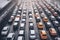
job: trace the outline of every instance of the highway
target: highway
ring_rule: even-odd
[[[60,30],[58,29],[60,27],[59,23],[60,24],[60,9],[59,6],[57,6],[58,4],[55,5],[55,4],[50,2],[50,0],[49,0],[49,2],[45,0],[17,0],[17,1],[16,0],[15,1],[14,0],[11,0],[11,2],[9,3],[9,5],[8,5],[4,8],[4,10],[0,11],[0,40],[8,40],[7,37],[9,33],[14,33],[15,34],[13,40],[18,40],[18,37],[19,37],[19,31],[22,30],[24,31],[24,34],[23,34],[23,40],[56,40],[56,37],[57,39],[60,40],[60,39],[57,38],[60,38]],[[8,34],[6,36],[2,36],[2,33],[1,33],[3,28],[4,28],[5,26],[8,26],[9,28]],[[38,26],[40,22],[43,24],[43,29],[41,29]],[[35,31],[35,34],[30,34],[30,30],[34,30]],[[41,35],[45,33],[41,33],[42,30],[44,30],[46,32],[46,35]],[[55,29],[55,31],[52,29],[51,33],[52,32],[52,36],[50,32],[50,28],[54,28]],[[19,21],[16,22],[16,20],[18,20],[18,19],[15,18],[19,18]],[[10,23],[9,20],[10,20],[10,17],[12,21]],[[50,25],[47,24],[48,22],[52,24]],[[30,23],[31,23],[31,25],[34,25],[31,28]],[[16,25],[14,25],[14,23],[17,23],[17,26]],[[48,19],[44,20],[45,17]],[[51,16],[54,16],[52,17],[53,19],[51,19]],[[56,33],[56,35],[54,35],[53,33]],[[45,39],[44,38],[47,36],[47,38]],[[16,26],[16,29],[14,28]],[[55,21],[57,21],[56,23]],[[22,25],[23,27],[21,27]],[[32,38],[30,36],[32,36]],[[12,40],[11,38],[10,40]],[[53,17],[55,17],[53,18]],[[54,18],[56,18],[54,19]],[[34,23],[32,24],[32,23]],[[25,24],[23,25],[23,24]],[[34,33],[32,32],[32,33]],[[33,35],[35,35],[33,36]],[[34,38],[34,37],[36,37]],[[13,17],[12,16],[13,16]],[[39,18],[39,19],[38,19]],[[15,19],[16,19],[16,20]],[[54,22],[55,22],[55,23]],[[48,26],[47,26],[48,25]],[[41,27],[41,26],[40,26]],[[53,31],[53,32],[52,31]],[[22,32],[21,32],[22,33]],[[40,33],[41,33],[41,34]],[[45,36],[45,37],[44,37]]]

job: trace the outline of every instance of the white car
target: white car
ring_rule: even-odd
[[[33,23],[34,22],[31,22],[30,21],[29,26],[32,30],[34,25]]]
[[[30,30],[30,39],[35,39],[36,38],[35,31],[36,30]]]
[[[50,22],[47,22],[47,27],[50,28],[52,26]]]
[[[29,14],[29,16],[32,16],[32,14]]]
[[[31,17],[28,19],[32,20],[34,18]]]
[[[23,16],[26,16],[26,14],[23,14]]]
[[[13,25],[13,30],[17,30],[19,26],[18,22],[14,22]]]
[[[3,28],[1,34],[3,36],[7,36],[9,31],[9,26],[7,26]]]
[[[23,36],[18,36],[18,39],[16,40],[24,40]]]
[[[56,20],[54,16],[50,16],[50,19],[54,21],[55,20]]]
[[[20,25],[20,29],[24,29],[25,23],[21,23]]]
[[[22,8],[20,6],[19,11],[22,11]]]
[[[23,14],[26,14],[28,12],[24,11],[23,10]],[[26,10],[26,9],[25,8],[25,10]]]
[[[37,17],[36,20],[36,22],[40,22],[40,17]]]
[[[15,33],[9,33],[7,37],[7,40],[13,40],[14,38]]]
[[[60,37],[56,37],[55,40],[60,40]]]
[[[20,14],[15,15],[18,17],[20,17]]]
[[[33,26],[34,25],[33,22],[30,22],[30,26]]]
[[[27,19],[22,19],[22,22],[25,22],[26,20]]]
[[[46,16],[45,15],[44,13],[41,13],[41,16],[42,18]]]
[[[19,32],[19,36],[23,36],[24,34],[24,30],[20,30]]]
[[[19,18],[20,19],[18,16],[17,19],[16,17],[14,21],[16,22],[19,22]]]
[[[56,25],[58,27],[59,26],[59,22],[57,21],[53,21],[55,27]]]
[[[21,14],[21,11],[18,11],[19,14]]]
[[[15,17],[13,16],[11,16],[8,22],[9,22],[10,25],[13,21]]]

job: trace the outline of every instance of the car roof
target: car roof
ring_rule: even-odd
[[[35,30],[30,30],[31,34],[35,34]]]
[[[42,30],[42,34],[46,34],[46,31],[44,30]]]
[[[11,37],[15,34],[13,33],[9,33],[7,37],[8,38],[13,38]]]
[[[3,30],[7,30],[8,26],[7,26],[3,28]]]
[[[22,40],[23,38],[23,36],[19,36],[18,39],[18,40]]]

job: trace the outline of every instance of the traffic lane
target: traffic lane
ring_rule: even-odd
[[[10,29],[9,33],[12,32],[13,32],[13,22],[11,26],[8,22],[7,24],[9,27],[10,25]],[[5,39],[6,39],[6,37],[2,38]],[[12,13],[11,11],[10,13]]]
[[[56,28],[56,30],[57,30],[57,29]],[[52,37],[52,39],[53,39],[53,38]]]
[[[52,40],[50,34],[49,36],[48,30],[46,30],[46,27],[44,22],[42,21],[43,22],[45,27],[44,26],[44,30],[48,31],[47,32],[48,35],[46,36],[50,37],[48,39]],[[42,19],[41,15],[40,13],[41,21]],[[43,11],[43,10],[42,9],[42,11]]]
[[[52,23],[54,28],[55,28],[57,32],[57,35],[59,38],[58,27],[54,26],[54,24],[55,23],[51,22]],[[50,19],[50,21],[51,21],[51,20]]]
[[[25,40],[29,40],[29,17],[28,17],[28,8],[30,7],[28,6],[28,2],[27,2],[27,5],[26,8],[27,8],[27,13],[26,13],[26,27],[25,27],[25,34],[27,34],[25,35]],[[27,6],[28,6],[28,7]]]
[[[34,10],[33,7],[31,7],[31,10],[32,10],[32,16],[33,16],[33,19],[32,19],[34,24],[34,29],[36,33],[36,39],[35,40],[40,40],[40,38],[39,38],[39,32],[38,32],[38,29],[36,23],[35,15],[34,14],[35,12],[33,11]],[[32,2],[32,0],[31,1]],[[34,3],[35,3],[35,2]],[[33,4],[33,3],[32,3]],[[32,6],[33,6],[33,5]]]

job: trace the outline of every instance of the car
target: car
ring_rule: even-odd
[[[53,23],[55,27],[59,27],[59,22],[57,21],[53,21]]]
[[[56,6],[51,3],[49,4],[53,7],[54,7]]]
[[[20,20],[20,18],[19,17],[15,17],[14,23],[15,22],[19,22]]]
[[[40,22],[37,24],[38,28],[39,29],[43,29],[44,27],[42,22]]]
[[[13,25],[13,29],[15,32],[18,28],[19,26],[19,23],[18,22],[14,22]]]
[[[20,25],[20,29],[23,30],[25,26],[25,23],[21,23]]]
[[[34,7],[34,11],[35,10],[38,8]]]
[[[24,36],[24,30],[19,30],[19,36]]]
[[[60,23],[60,16],[58,16],[57,19]]]
[[[44,5],[41,7],[46,8],[46,6]]]
[[[26,14],[28,12],[24,11],[23,10],[23,14]]]
[[[54,10],[59,14],[60,13],[60,9],[58,8]]]
[[[29,8],[28,13],[31,14],[32,12],[31,8],[30,10]]]
[[[43,20],[44,22],[48,22],[48,18],[46,17],[44,17]]]
[[[14,16],[12,14],[11,18],[14,19]]]
[[[19,11],[22,11],[22,8],[20,6]]]
[[[16,12],[13,12],[12,16],[16,16]]]
[[[51,12],[47,10],[45,10],[47,15],[50,16],[51,16]]]
[[[8,35],[9,31],[9,26],[6,26],[2,29],[1,34],[3,37],[4,37]]]
[[[40,7],[39,5],[38,10],[42,8]]]
[[[17,11],[19,12],[17,13],[21,15],[21,11]]]
[[[42,40],[46,40],[48,38],[47,34],[45,30],[41,30],[40,32],[40,36]]]
[[[10,18],[8,22],[8,24],[12,24],[13,20],[13,19]]]
[[[52,9],[49,5],[48,9],[51,10]]]
[[[33,29],[34,25],[33,22],[29,22],[29,25],[30,29]]]
[[[44,13],[41,13],[41,16],[42,18],[46,16],[45,15]]]
[[[15,18],[20,18],[22,16],[20,14],[16,14]]]
[[[46,4],[46,5],[49,9],[50,6],[51,9],[50,5]]]
[[[53,13],[55,12],[54,9],[49,10]]]
[[[37,15],[39,15],[39,13],[34,13]]]
[[[18,36],[17,40],[24,40],[24,37],[22,36]]]
[[[59,13],[55,12],[54,11],[53,16],[57,17],[59,15],[57,14]]]
[[[26,16],[26,14],[23,14],[23,16]]]
[[[26,11],[28,9],[25,7],[24,6],[23,11]]]
[[[49,29],[50,28],[52,27],[52,24],[49,22],[47,22],[46,25]]]
[[[42,8],[41,10],[40,8],[39,13],[43,13]]]
[[[54,16],[50,15],[52,16],[49,17],[51,21],[55,21],[56,20]]]
[[[7,37],[7,40],[14,40],[15,34],[16,33],[9,33]]]
[[[24,24],[26,21],[26,19],[22,18],[21,20]]]
[[[50,28],[49,31],[50,35],[53,36],[57,36],[57,33],[55,29],[54,28]]]
[[[11,16],[8,22],[9,24],[13,24],[12,23],[14,19],[14,16]]]
[[[47,5],[48,9],[51,10],[52,9],[51,6]]]
[[[30,36],[29,36],[31,40],[37,39],[36,38],[35,30],[30,30]]]
[[[55,40],[60,40],[60,37],[56,37]]]
[[[34,18],[31,16],[29,16],[30,21],[32,19]]]
[[[58,27],[58,32],[60,32],[60,27]]]
[[[23,16],[22,19],[26,19],[26,16]]]
[[[15,16],[20,18],[20,14],[18,14]]]
[[[34,10],[35,13],[38,13],[38,10]]]
[[[37,17],[36,20],[36,22],[40,22],[40,17]]]
[[[55,7],[54,6],[54,10],[59,13],[60,12],[59,8]]]
[[[35,16],[35,18],[39,17],[39,13],[36,13]]]
[[[29,15],[30,16],[32,16],[31,12]]]

